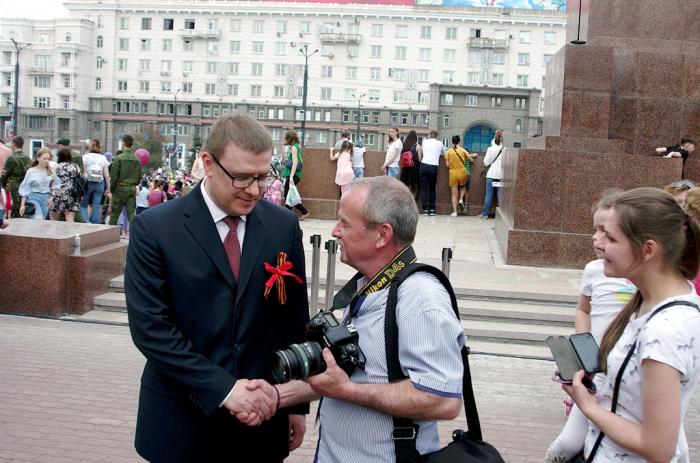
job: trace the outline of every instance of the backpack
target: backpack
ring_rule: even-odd
[[[401,167],[412,167],[416,164],[414,162],[413,153],[410,150],[402,152],[401,157]]]
[[[87,181],[92,182],[103,182],[103,170],[100,166],[99,163],[95,162],[90,165],[86,172]]]

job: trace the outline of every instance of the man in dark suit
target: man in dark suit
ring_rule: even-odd
[[[306,281],[301,229],[293,212],[259,200],[262,189],[274,179],[269,177],[272,142],[265,128],[247,116],[223,116],[213,126],[202,157],[206,178],[187,196],[146,211],[134,218],[125,274],[125,288],[130,329],[135,344],[147,359],[142,377],[135,443],[138,454],[152,462],[281,462],[303,439],[308,404],[279,410],[279,395],[270,384],[273,352],[303,340],[308,314],[306,285],[285,276],[286,304],[282,303],[275,287],[266,298],[264,285],[271,275],[266,269],[265,262],[275,266],[282,251],[293,265],[290,271]]]

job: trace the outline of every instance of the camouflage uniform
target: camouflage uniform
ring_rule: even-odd
[[[116,225],[119,216],[123,207],[127,209],[128,220],[131,221],[135,214],[135,205],[136,187],[139,183],[142,175],[142,171],[140,160],[134,155],[132,150],[127,148],[122,154],[116,157],[111,167],[110,182],[110,189],[112,193],[112,213],[110,217],[110,225]]]
[[[31,163],[31,159],[25,155],[21,150],[17,150],[6,161],[4,174],[0,178],[0,184],[5,186],[10,190],[12,199],[12,206],[11,217],[15,218],[19,216],[20,198],[18,190],[21,183]]]

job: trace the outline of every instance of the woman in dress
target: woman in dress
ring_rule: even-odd
[[[35,219],[43,220],[49,212],[48,207],[49,198],[51,190],[60,188],[61,182],[49,164],[52,157],[49,148],[41,148],[37,152],[35,157],[22,182],[19,187],[19,194],[21,198],[19,213],[20,216],[24,216],[27,204],[31,204],[35,206],[35,212],[32,218]]]
[[[353,144],[347,140],[342,142],[341,146],[338,153],[334,154],[334,148],[331,148],[329,157],[331,161],[337,161],[335,183],[340,186],[341,196],[347,191],[348,185],[354,180],[354,172],[352,166],[352,158]]]
[[[286,198],[290,187],[290,183],[296,186],[300,183],[303,174],[302,170],[303,166],[302,151],[299,138],[295,131],[291,130],[285,134],[285,144],[288,148],[288,152],[281,175],[284,180],[284,193],[283,200]],[[310,214],[301,202],[294,206],[301,214],[300,220],[306,219]],[[290,209],[292,207],[285,206]]]
[[[586,434],[583,456],[595,462],[612,462],[633,463],[651,461],[684,462],[683,420],[700,373],[700,307],[700,301],[690,280],[694,279],[698,271],[700,243],[700,229],[697,223],[679,206],[671,195],[655,188],[637,188],[616,196],[595,246],[602,257],[605,277],[628,278],[639,290],[615,318],[603,336],[600,348],[600,363],[607,378],[594,396],[582,383],[584,372],[580,371],[574,376],[572,384],[562,386],[588,420],[589,429]]]
[[[73,162],[72,157],[72,153],[70,149],[64,148],[59,151],[58,156],[58,163],[56,169],[56,174],[60,180],[61,184],[59,188],[52,190],[51,195],[50,208],[51,220],[59,220],[61,214],[64,214],[66,222],[73,222],[75,214],[80,208],[80,202],[83,196],[78,196],[81,192],[76,191],[74,187],[76,179],[81,175],[78,165]]]
[[[445,162],[448,169],[448,184],[451,190],[451,196],[452,210],[451,217],[456,217],[458,214],[458,207],[460,212],[464,211],[464,200],[468,185],[469,177],[468,166],[472,161],[472,157],[463,147],[459,146],[460,140],[459,134],[452,137],[452,147],[445,152]]]

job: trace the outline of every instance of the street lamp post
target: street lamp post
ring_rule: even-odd
[[[13,132],[16,137],[18,130],[18,116],[19,100],[18,102],[19,94],[19,88],[18,84],[19,80],[19,61],[20,51],[27,47],[31,45],[31,43],[28,43],[22,46],[13,38],[10,38],[15,48],[16,52],[15,66],[14,89],[13,120]]]
[[[357,123],[357,129],[355,143],[357,143],[361,138],[361,132],[360,134],[361,127],[360,123],[361,115],[361,101],[366,95],[367,94],[362,94],[360,95],[353,95],[353,96],[358,102]]]
[[[302,148],[305,144],[305,133],[307,101],[308,79],[308,60],[310,56],[312,56],[320,50],[316,49],[312,53],[308,54],[308,45],[305,44],[302,48],[299,49],[300,53],[305,57],[305,62],[303,84],[303,93],[302,110],[301,133],[301,142]]]
[[[170,168],[173,169],[173,160],[172,162],[173,157],[177,155],[177,97],[178,93],[183,89],[179,88],[173,92],[174,97],[173,112],[173,128],[172,132],[173,144],[173,150],[171,156]],[[177,157],[176,160],[177,163]]]

